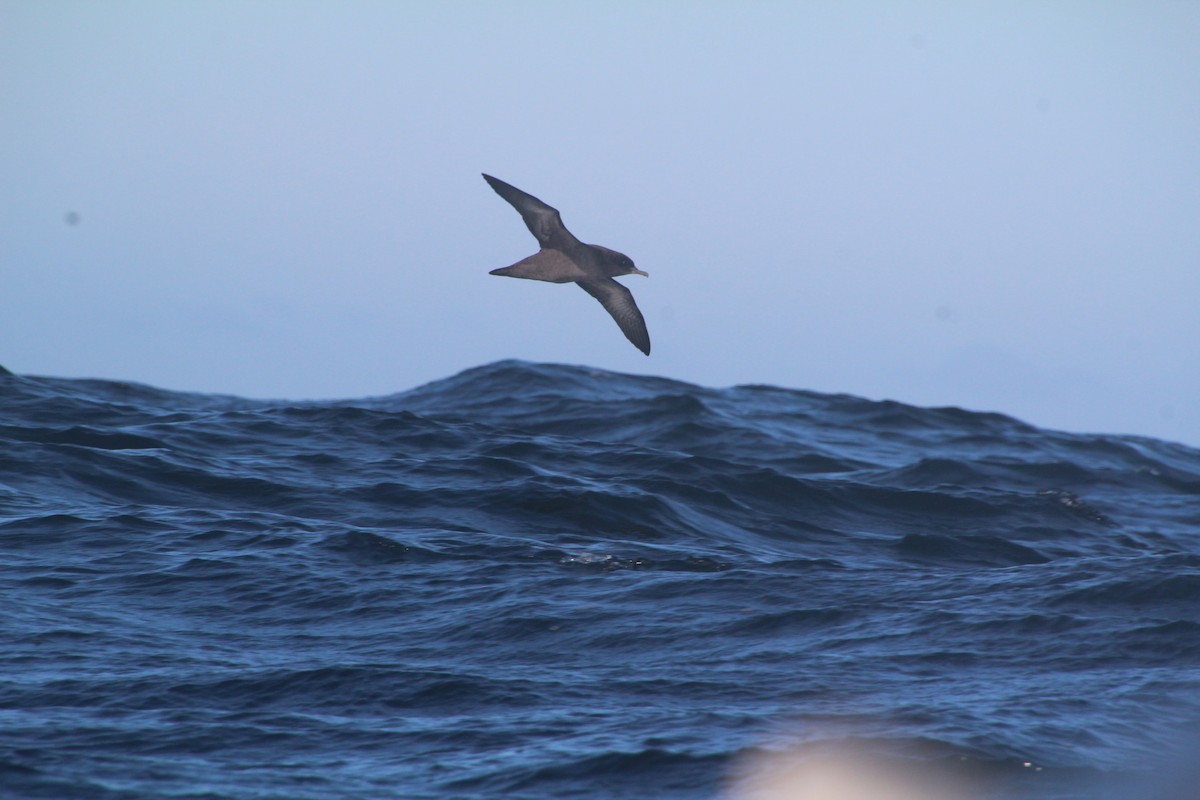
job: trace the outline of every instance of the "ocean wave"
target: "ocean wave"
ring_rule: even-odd
[[[1046,431],[1002,415],[759,386],[718,389],[576,367],[503,361],[383,398],[296,403],[170,392],[136,384],[0,375],[0,583],[11,602],[0,628],[10,645],[0,659],[15,679],[0,685],[0,774],[20,797],[168,797],[205,787],[208,797],[708,797],[724,791],[734,765],[786,726],[790,742],[937,742],[902,757],[926,763],[970,761],[1016,798],[1067,797],[1076,778],[1131,772],[1199,710],[1194,669],[1200,621],[1200,452],[1168,441]]]

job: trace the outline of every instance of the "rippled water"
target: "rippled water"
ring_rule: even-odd
[[[715,389],[575,367],[506,361],[481,367],[405,393],[356,401],[286,403],[168,392],[126,383],[0,376],[0,583],[0,798],[722,798],[759,753],[786,750],[805,762],[833,748],[963,775],[980,797],[1100,797],[1124,779],[1186,760],[1185,732],[1200,710],[1200,450],[1144,438],[1067,434],[1035,428],[1004,416],[756,386]]]

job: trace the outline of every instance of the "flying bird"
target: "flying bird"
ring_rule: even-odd
[[[489,274],[561,283],[573,282],[599,301],[614,319],[626,337],[647,356],[650,352],[650,342],[644,319],[629,289],[614,280],[615,276],[635,274],[649,277],[647,273],[638,269],[629,257],[605,247],[583,243],[566,229],[557,210],[537,198],[487,174],[482,175],[493,189],[519,212],[528,228],[540,245],[539,252],[507,267],[491,270]]]

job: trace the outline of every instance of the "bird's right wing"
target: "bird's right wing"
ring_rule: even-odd
[[[487,174],[482,175],[493,189],[519,212],[528,228],[543,248],[554,248],[560,250],[565,250],[579,244],[578,240],[566,229],[557,210],[537,198]]]
[[[643,316],[637,306],[629,289],[611,278],[576,281],[578,285],[599,301],[614,319],[627,338],[646,355],[650,355],[650,340]]]

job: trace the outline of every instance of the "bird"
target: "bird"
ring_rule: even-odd
[[[566,229],[557,210],[539,199],[499,179],[483,173],[484,178],[491,188],[518,211],[528,228],[541,246],[538,252],[507,267],[491,270],[489,274],[559,283],[575,283],[597,300],[613,318],[623,333],[640,350],[649,357],[651,346],[645,321],[629,289],[616,281],[613,277],[632,274],[648,277],[648,273],[636,268],[632,260],[626,255],[602,246],[583,243]]]

